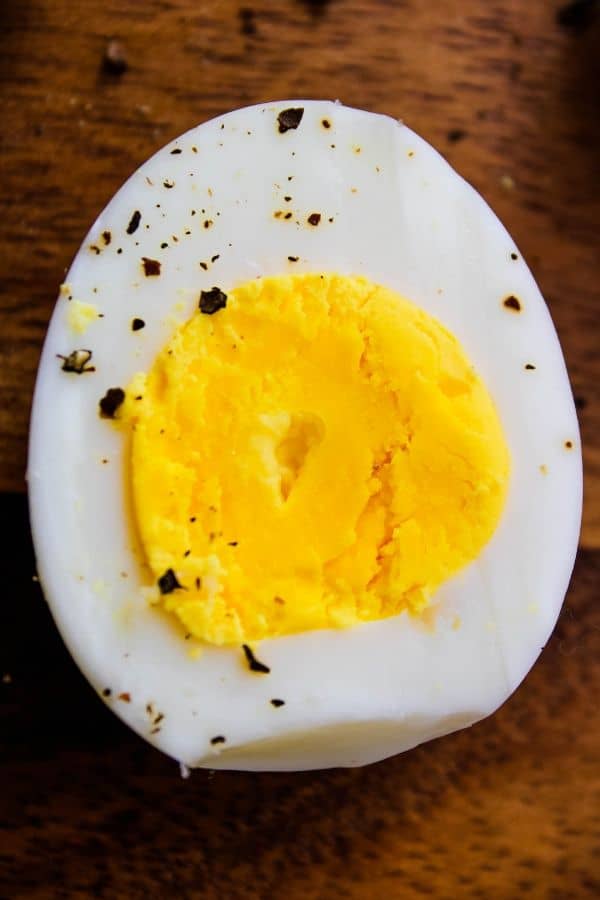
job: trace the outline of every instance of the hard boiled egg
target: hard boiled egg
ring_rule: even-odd
[[[238,110],[197,127],[158,152],[122,187],[91,228],[61,288],[40,364],[32,415],[28,477],[32,526],[40,579],[60,631],[80,668],[108,705],[141,736],[186,766],[258,770],[296,770],[371,763],[472,723],[496,710],[525,678],[555,624],[574,562],[581,514],[581,460],[576,415],[560,347],[541,294],[513,241],[480,196],[424,141],[393,119],[322,101],[287,101]]]

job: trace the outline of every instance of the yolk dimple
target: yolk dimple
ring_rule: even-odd
[[[509,453],[491,398],[456,339],[440,323],[403,298],[364,279],[330,274],[302,274],[267,278],[243,284],[227,295],[226,305],[210,316],[198,312],[176,331],[143,380],[137,377],[128,392],[123,416],[135,425],[131,442],[132,498],[138,530],[148,563],[157,581],[172,570],[179,587],[160,596],[162,602],[194,637],[217,644],[253,642],[271,636],[380,619],[407,610],[419,614],[442,582],[477,557],[496,528],[504,503],[509,475]],[[143,382],[144,403],[133,402]]]

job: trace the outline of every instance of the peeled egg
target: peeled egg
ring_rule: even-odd
[[[91,228],[62,285],[40,363],[32,414],[28,476],[32,528],[40,580],[60,632],[80,668],[103,699],[136,732],[185,766],[256,770],[296,770],[368,764],[478,721],[498,708],[525,678],[555,624],[572,570],[580,526],[582,479],[577,419],[559,343],[540,292],[513,241],[484,201],[430,146],[397,120],[322,101],[288,101],[241,109],[199,126],[159,151],[121,188]],[[396,466],[388,482],[380,472],[383,466]]]

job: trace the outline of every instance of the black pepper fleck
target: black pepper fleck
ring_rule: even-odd
[[[172,155],[177,155],[182,153],[182,152],[181,148],[175,148],[169,152]]]
[[[267,674],[270,673],[270,668],[256,659],[252,650],[247,644],[243,644],[242,648],[249,666],[250,670],[259,673]]]
[[[110,688],[105,688],[102,692],[103,697],[107,698],[111,696],[112,694],[112,692]]]
[[[171,189],[175,186],[175,182],[171,180],[167,179],[163,179],[163,186],[167,189]]]
[[[143,256],[142,261],[145,276],[148,277],[159,276],[161,271],[161,265],[160,261],[152,259]]]
[[[270,700],[271,705],[275,707],[275,708],[279,708],[284,705],[285,705],[285,701],[281,699],[275,698],[274,698]]]
[[[222,744],[226,742],[226,738],[222,735],[218,735],[211,738],[211,744],[213,745]]]
[[[171,593],[177,589],[183,589],[183,586],[179,582],[175,573],[171,567],[158,579],[158,586],[161,594],[165,595]]]
[[[106,230],[102,232],[102,238],[105,245],[107,246],[111,243],[112,237],[110,230]]]
[[[63,361],[61,368],[62,371],[80,374],[87,373],[95,371],[95,367],[87,365],[92,357],[92,351],[87,349],[73,350],[67,357],[57,353],[57,357]]]
[[[524,368],[527,370],[535,370],[536,368],[536,366],[530,363],[526,363]]]
[[[521,303],[517,297],[513,295],[508,295],[503,301],[503,305],[505,308],[517,313],[521,311]]]
[[[451,143],[456,143],[461,140],[467,136],[467,133],[464,129],[456,128],[448,131],[447,134],[447,140]]]
[[[123,46],[118,40],[111,40],[107,45],[104,52],[102,63],[102,68],[105,73],[114,76],[121,76],[128,70],[128,63]]]
[[[317,226],[320,222],[321,218],[321,214],[319,213],[311,213],[308,217],[307,221],[313,226]]]
[[[299,259],[299,257],[297,256],[288,256],[288,260],[291,262],[297,262]]]
[[[280,133],[284,133],[288,131],[297,129],[302,119],[304,112],[304,108],[289,108],[279,113],[277,118],[278,124],[278,129]]]
[[[131,326],[133,332],[138,331],[144,328],[146,323],[143,319],[136,317],[132,319]]]
[[[207,291],[201,291],[199,306],[201,312],[208,315],[212,315],[221,309],[225,308],[227,301],[227,296],[219,287],[214,287]]]
[[[329,129],[331,127],[331,123],[328,119],[324,118],[321,122],[322,125],[325,129]]]
[[[106,393],[99,402],[100,418],[114,419],[117,411],[125,399],[125,392],[121,387],[109,388]]]
[[[126,230],[129,235],[133,234],[138,229],[141,219],[141,213],[139,210],[135,210],[132,215]]]

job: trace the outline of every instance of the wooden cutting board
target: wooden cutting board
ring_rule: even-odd
[[[600,367],[597,288],[600,222],[600,13],[594,0],[568,4],[543,0],[290,0],[237,3],[232,0],[79,0],[5,0],[0,6],[1,143],[0,370],[0,499],[8,535],[0,544],[4,585],[0,617],[0,736],[3,760],[0,794],[0,896],[10,898],[303,898],[543,898],[598,897],[600,782],[598,571],[600,567]],[[499,713],[477,726],[366,769],[283,775],[196,772],[185,782],[174,764],[142,743],[109,713],[80,676],[58,637],[36,583],[28,529],[24,479],[28,417],[37,362],[58,286],[88,227],[124,179],[155,150],[196,123],[233,108],[270,99],[325,97],[401,118],[435,146],[489,201],[522,249],[549,304],[566,356],[582,425],[587,487],[581,547],[573,581],[556,631],[531,675]]]

